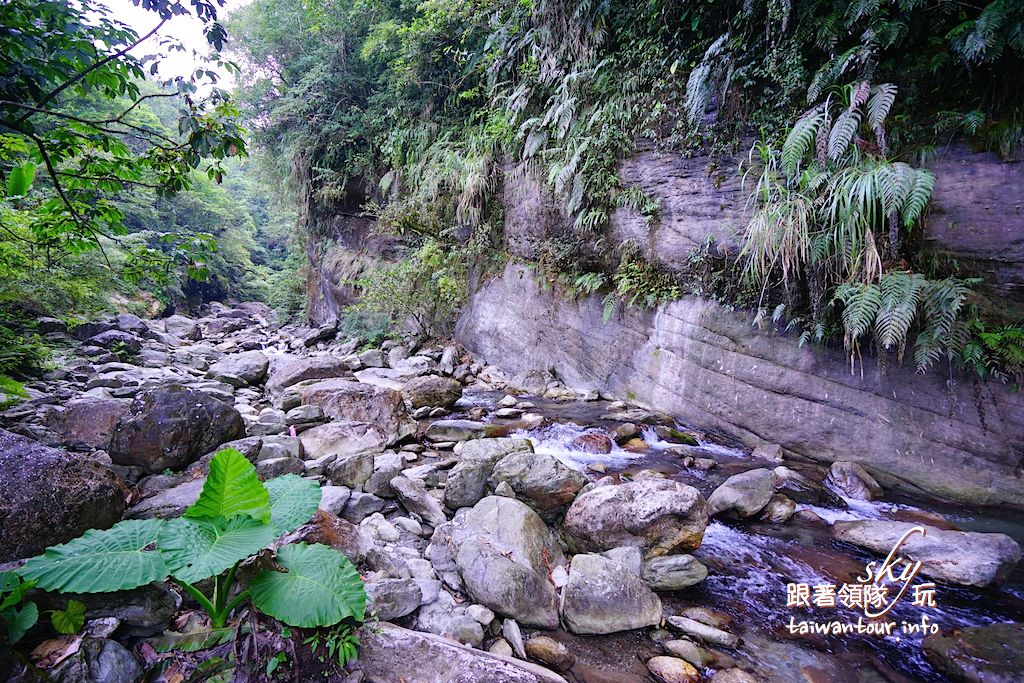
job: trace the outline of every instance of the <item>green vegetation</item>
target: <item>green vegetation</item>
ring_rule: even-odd
[[[315,513],[321,497],[318,484],[293,474],[261,483],[252,464],[237,450],[225,449],[214,455],[200,496],[179,519],[125,520],[104,531],[90,530],[76,540],[47,549],[44,554],[29,560],[17,574],[42,589],[72,593],[94,593],[126,590],[168,578],[184,589],[209,616],[212,629],[224,628],[233,610],[248,600],[262,612],[292,626],[307,627],[332,626],[346,619],[362,621],[366,598],[359,575],[344,554],[326,546],[300,543],[281,546],[276,553],[277,570],[263,569],[253,578],[247,590],[235,591],[235,576],[240,563],[270,545],[274,540],[306,523]],[[212,595],[205,595],[196,584],[212,578]]]

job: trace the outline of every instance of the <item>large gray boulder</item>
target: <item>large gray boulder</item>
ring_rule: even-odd
[[[207,394],[179,385],[174,384],[142,392],[136,396],[129,411],[117,420],[108,453],[115,464],[139,467],[147,473],[156,473],[168,469],[180,469],[224,443],[245,436],[245,428],[240,414],[234,407]]]
[[[859,500],[875,500],[883,497],[884,491],[874,478],[858,463],[842,461],[837,461],[831,465],[824,483],[842,496]]]
[[[488,481],[490,487],[495,488],[502,482],[506,482],[518,497],[540,513],[545,520],[552,521],[573,501],[576,495],[589,481],[587,476],[573,469],[550,454],[539,454],[528,451],[519,451],[507,455],[495,464]]]
[[[707,503],[696,489],[676,481],[661,479],[646,479],[617,485],[598,486],[579,495],[567,511],[561,526],[563,537],[572,550],[579,552],[595,552],[623,546],[635,546],[641,548],[645,557],[688,551],[699,547],[708,521]]]
[[[391,440],[391,436],[375,426],[360,422],[338,421],[325,424],[303,431],[298,437],[302,445],[305,459],[313,461],[325,456],[334,455],[340,456],[364,453],[380,453]]]
[[[109,448],[111,437],[118,419],[130,409],[130,401],[119,399],[83,396],[68,402],[62,407],[50,412],[47,418],[48,425],[56,432],[62,444],[71,449],[86,450],[98,449],[105,450]]]
[[[395,390],[343,379],[328,379],[309,385],[302,390],[302,404],[319,406],[325,415],[335,419],[372,424],[399,439],[415,432],[415,424],[408,415],[402,395]]]
[[[290,386],[306,380],[331,378],[347,376],[351,374],[348,365],[343,359],[330,355],[301,356],[285,354],[270,355],[266,389],[272,395],[279,395]]]
[[[528,662],[460,645],[439,635],[405,629],[386,621],[363,629],[359,635],[361,644],[359,657],[360,669],[369,680],[378,683],[405,683],[413,681],[436,683],[478,683],[484,681],[507,683],[566,683],[565,679],[550,670]]]
[[[119,521],[124,510],[126,490],[121,480],[108,469],[96,463],[38,443],[22,436],[0,429],[0,563],[35,555],[49,546],[67,542],[91,528],[107,528]]]
[[[185,510],[197,500],[205,483],[205,476],[166,489],[137,503],[125,513],[125,517],[131,519],[146,519],[157,518],[166,519],[178,517],[184,514]]]
[[[260,383],[266,378],[269,365],[269,360],[264,352],[257,350],[227,355],[212,365],[207,372],[207,377],[236,386],[255,385]]]
[[[173,315],[163,320],[164,329],[166,333],[178,338],[196,341],[201,338],[201,329],[198,323],[193,319],[179,315]]]
[[[644,562],[642,573],[642,579],[649,588],[656,591],[669,591],[680,590],[701,583],[708,575],[708,568],[691,555],[670,555],[651,558]]]
[[[477,439],[464,443],[458,455],[459,460],[449,473],[445,493],[445,504],[453,510],[463,507],[473,506],[486,495],[487,483],[495,464],[510,453],[519,452],[533,452],[532,444],[528,439],[496,438],[492,439]]]
[[[49,672],[49,679],[54,683],[80,683],[84,681],[91,683],[122,683],[139,680],[143,673],[142,666],[131,652],[117,641],[86,637],[81,642],[75,652]]]
[[[554,536],[539,515],[523,503],[511,498],[491,496],[483,499],[473,507],[460,510],[452,521],[437,528],[432,544],[446,540],[451,543],[449,552],[470,597],[476,602],[526,625],[549,629],[558,627],[557,594],[548,576],[548,569],[564,562],[562,552]]]
[[[425,375],[408,380],[402,388],[401,392],[413,408],[428,406],[438,406],[450,409],[461,396],[463,388],[461,383],[453,379],[436,375]]]
[[[982,533],[945,530],[913,523],[878,520],[837,521],[832,527],[832,537],[886,556],[910,530],[916,527],[923,528],[925,533],[914,533],[908,536],[896,554],[922,563],[921,573],[938,581],[952,584],[982,587],[1001,583],[1006,580],[1021,558],[1020,546],[1009,536],[999,533]]]
[[[775,491],[776,480],[773,471],[761,468],[747,471],[731,476],[724,482],[709,496],[707,501],[709,514],[713,516],[726,513],[742,518],[750,517],[758,513],[767,505]]]
[[[560,604],[563,622],[570,631],[580,634],[605,634],[657,625],[662,619],[662,602],[641,580],[641,553],[637,547],[624,547],[597,554],[580,553],[574,556],[570,564],[568,581],[563,590]]]

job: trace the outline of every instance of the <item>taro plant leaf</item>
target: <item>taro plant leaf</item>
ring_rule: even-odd
[[[259,480],[254,466],[236,449],[225,449],[218,452],[210,462],[209,473],[199,498],[185,512],[184,517],[195,519],[201,518],[214,519],[218,517],[228,519],[236,515],[248,515],[262,522],[267,522],[270,518],[270,502],[267,490]]]
[[[276,537],[273,527],[247,516],[238,516],[229,520],[219,519],[189,519],[181,518],[168,521],[159,534],[159,548],[174,579],[191,583],[223,573],[240,561],[258,552],[270,544]]]
[[[49,548],[42,555],[32,558],[18,572],[26,580],[35,580],[43,590],[76,593],[110,592],[130,589],[166,578],[168,569],[161,554],[146,548],[156,542],[159,533],[164,524],[163,520],[125,520],[106,530],[88,530],[82,536],[67,543]]]
[[[365,611],[366,595],[360,576],[348,558],[338,551],[325,545],[299,543],[282,546],[277,553],[277,563],[287,571],[283,572],[265,570],[256,576],[249,587],[253,603],[262,612],[292,626],[308,628],[330,626],[350,617],[362,621]]]
[[[4,610],[0,611],[0,620],[7,624],[8,636],[9,643],[13,644],[20,640],[25,633],[35,624],[38,619],[38,608],[34,602],[25,603],[21,608],[14,607],[10,607]]]
[[[270,496],[271,522],[278,536],[294,530],[309,520],[317,510],[321,499],[321,492],[318,483],[293,474],[289,474],[271,480],[265,483]]]
[[[70,635],[78,633],[84,625],[85,619],[86,606],[81,602],[74,600],[70,600],[64,610],[56,610],[51,613],[51,622],[54,628],[58,633]]]

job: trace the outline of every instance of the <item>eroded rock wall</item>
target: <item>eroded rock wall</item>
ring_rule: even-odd
[[[501,275],[482,284],[457,324],[457,337],[474,353],[510,372],[552,368],[569,386],[598,390],[669,413],[698,428],[717,430],[749,446],[776,442],[792,455],[826,463],[840,459],[858,461],[885,483],[974,503],[1024,506],[1024,396],[999,386],[951,376],[942,367],[923,375],[904,368],[891,368],[884,377],[870,357],[853,374],[843,352],[798,346],[794,338],[760,333],[750,325],[750,316],[692,296],[652,311],[625,310],[604,324],[599,296],[571,302],[537,283],[529,268],[511,263]]]

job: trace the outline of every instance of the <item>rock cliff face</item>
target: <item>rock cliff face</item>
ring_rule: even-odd
[[[511,263],[501,276],[482,284],[459,321],[456,335],[471,351],[511,372],[550,368],[571,387],[599,390],[662,410],[700,428],[717,430],[750,447],[777,442],[791,455],[822,462],[857,461],[886,484],[976,503],[1024,506],[1024,397],[999,385],[974,383],[968,378],[952,378],[940,369],[924,375],[894,367],[883,377],[870,357],[854,374],[842,352],[798,347],[795,339],[764,334],[751,327],[749,316],[692,296],[652,311],[627,310],[603,324],[599,297],[570,302],[537,284],[530,270]]]

